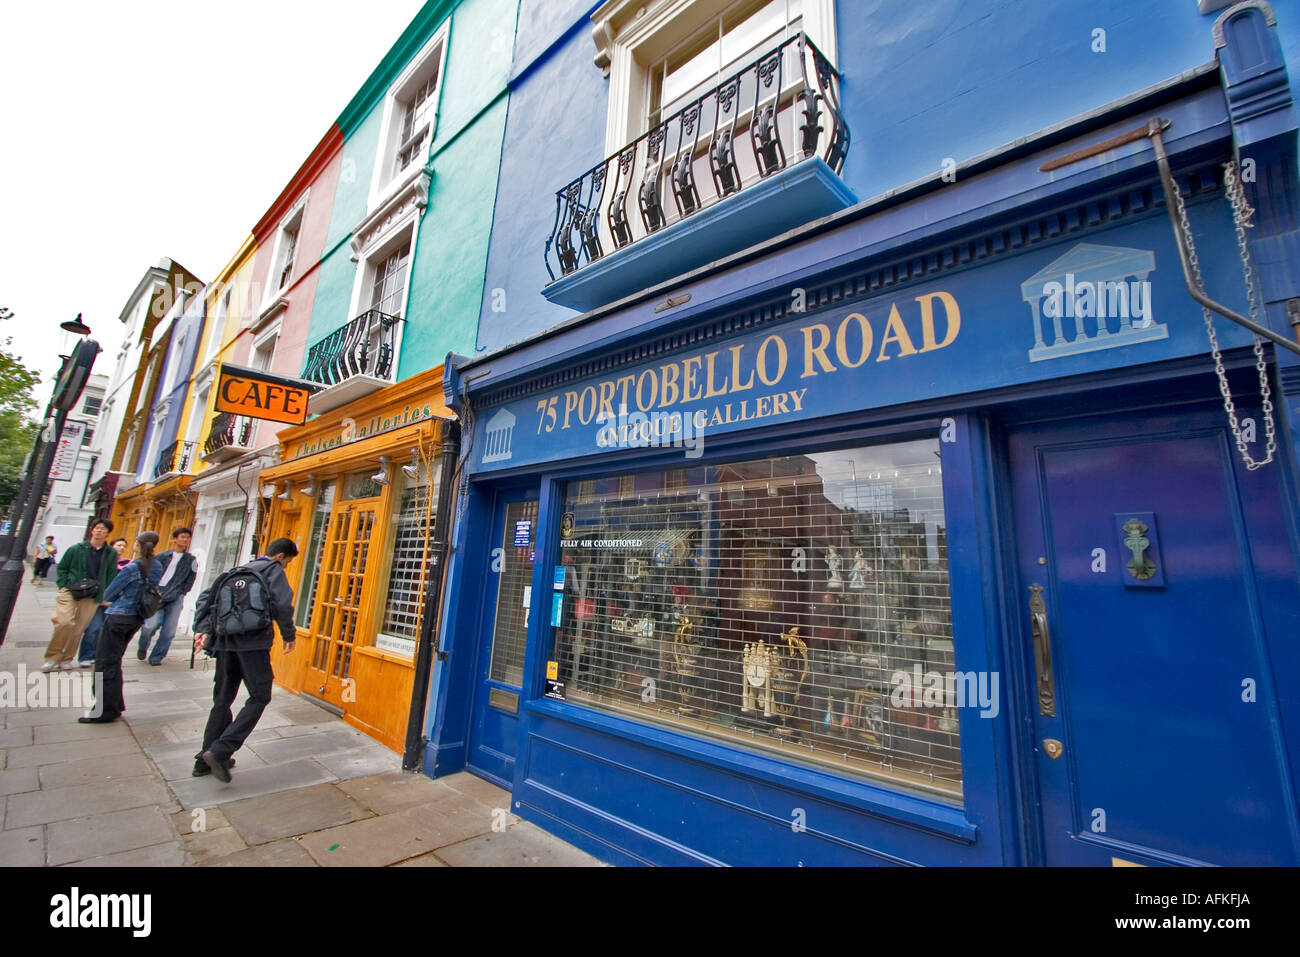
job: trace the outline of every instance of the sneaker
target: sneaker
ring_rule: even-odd
[[[42,664],[40,670],[45,673],[46,673],[59,669],[59,663],[46,660]]]
[[[145,660],[147,653],[146,649],[137,648],[137,653],[136,655],[138,660]]]
[[[216,778],[224,783],[230,783],[231,777],[228,763],[219,759],[209,751],[202,752],[202,759]]]
[[[93,660],[86,660],[84,661],[79,661],[78,664],[80,668],[91,668],[95,665]]]

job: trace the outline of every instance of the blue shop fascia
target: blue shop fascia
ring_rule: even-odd
[[[469,769],[512,791],[512,811],[614,864],[1300,864],[1296,771],[1300,738],[1295,419],[1300,412],[1298,356],[1212,312],[1217,348],[1186,285],[1180,241],[1207,296],[1294,342],[1287,305],[1297,303],[1295,113],[1273,26],[1260,4],[1237,7],[1216,26],[1217,62],[875,201],[861,202],[586,314],[507,349],[447,363],[446,393],[465,426],[464,466],[423,763],[429,776]],[[644,267],[632,243],[598,282],[632,281]],[[1171,218],[1156,156],[1160,148],[1181,195]],[[821,153],[791,167],[819,177],[834,166]],[[557,280],[574,288],[594,261]]]

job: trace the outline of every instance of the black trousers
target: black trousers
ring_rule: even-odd
[[[123,684],[121,662],[125,651],[135,633],[142,625],[141,618],[116,615],[106,615],[97,646],[94,666],[95,694],[98,708],[104,717],[116,718],[124,711]]]
[[[243,651],[220,651],[216,653],[217,664],[214,680],[213,705],[205,728],[202,751],[209,751],[220,760],[227,760],[238,750],[255,727],[271,699],[273,676],[269,649]],[[237,717],[232,718],[231,706],[236,698],[241,682],[248,688],[248,698]]]

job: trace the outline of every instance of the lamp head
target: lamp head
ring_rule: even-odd
[[[416,481],[419,477],[419,466],[418,449],[412,449],[412,463],[402,466],[402,472],[409,480]]]
[[[82,322],[82,314],[79,313],[74,320],[62,322],[59,326],[66,331],[82,336],[86,336],[90,334],[91,330],[87,325]]]
[[[291,482],[286,482],[285,488],[284,492],[276,497],[279,499],[285,501],[292,501],[294,496],[293,495],[292,486]]]
[[[310,497],[314,497],[316,490],[316,478],[314,474],[310,473],[307,475],[308,481],[301,491],[302,494]]]
[[[381,486],[386,486],[390,485],[389,468],[391,461],[390,457],[386,455],[380,455],[380,468],[378,472],[370,478],[372,481]]]

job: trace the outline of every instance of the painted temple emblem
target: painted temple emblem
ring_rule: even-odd
[[[1168,327],[1154,320],[1149,274],[1155,270],[1153,251],[1081,242],[1020,284],[1023,300],[1029,304],[1033,317],[1035,343],[1028,353],[1031,362],[1149,342],[1169,338]]]
[[[512,458],[511,443],[516,417],[506,409],[502,408],[487,421],[485,428],[485,443],[482,463],[506,461]]]

